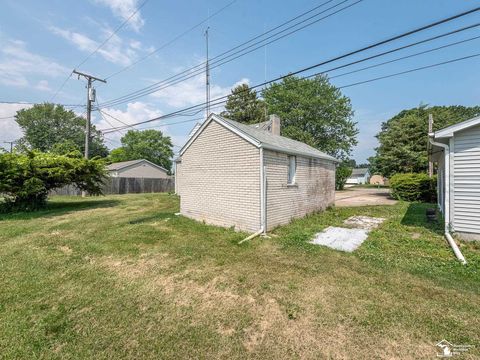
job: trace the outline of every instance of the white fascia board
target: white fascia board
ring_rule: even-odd
[[[454,133],[480,124],[480,116],[464,121],[460,123],[456,124],[435,132],[434,134],[434,138],[436,139],[443,138],[448,138],[453,137]]]
[[[260,142],[249,136],[237,128],[224,121],[220,118],[215,115],[216,114],[211,114],[209,117],[195,133],[183,147],[180,152],[180,157],[203,131],[212,121],[214,121],[223,126],[229,130],[233,132],[248,142],[252,144],[257,147],[260,147]]]

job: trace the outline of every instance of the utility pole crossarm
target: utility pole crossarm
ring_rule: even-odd
[[[89,79],[106,83],[106,80],[98,78],[88,74],[78,71],[75,68],[72,73],[76,74],[76,75],[85,77],[87,80]]]

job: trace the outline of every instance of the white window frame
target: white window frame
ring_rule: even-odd
[[[296,175],[297,165],[296,156],[294,155],[288,155],[287,158],[288,165],[287,166],[287,185],[295,185],[296,183]]]

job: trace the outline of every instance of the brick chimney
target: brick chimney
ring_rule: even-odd
[[[271,133],[275,135],[280,135],[281,125],[281,121],[279,116],[274,114],[273,114],[269,116],[269,120],[271,121]]]

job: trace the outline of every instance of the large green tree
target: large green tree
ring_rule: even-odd
[[[338,88],[331,84],[326,76],[319,75],[314,78],[307,79],[291,76],[284,78],[282,82],[273,84],[263,91],[263,98],[267,105],[269,114],[278,114],[282,120],[281,134],[287,137],[304,142],[335,157],[342,159],[347,159],[353,146],[357,144],[356,136],[358,132],[356,124],[352,119],[353,115],[350,99],[342,94]]]
[[[173,145],[169,136],[165,136],[160,130],[145,130],[141,131],[129,130],[121,139],[122,146],[111,151],[110,156],[110,160],[113,162],[128,161],[130,160],[145,159],[163,167],[171,172],[173,152]]]
[[[76,115],[73,111],[65,109],[63,106],[50,103],[36,104],[32,108],[19,110],[15,116],[15,120],[23,131],[23,137],[18,143],[18,147],[25,150],[35,150],[43,152],[49,152],[53,150],[57,153],[59,149],[66,148],[84,153],[85,145],[85,131],[86,119],[80,116]],[[102,135],[93,124],[91,128],[90,157],[96,156],[105,157],[108,155],[108,148],[104,145]]]
[[[434,122],[433,127],[434,131],[438,130],[476,116],[480,113],[480,107],[448,106],[437,106],[429,107],[424,104],[419,107],[402,111],[387,121],[382,123],[381,130],[376,136],[379,142],[379,146],[375,149],[377,154],[369,159],[372,173],[378,173],[383,175],[389,177],[397,173],[414,173],[427,171],[428,166],[427,144],[428,142],[428,120],[429,114],[433,115]]]
[[[228,98],[225,107],[225,111],[222,112],[221,115],[235,121],[248,124],[261,122],[265,120],[265,105],[262,100],[257,97],[257,92],[249,88],[248,84],[241,84],[234,88]]]

